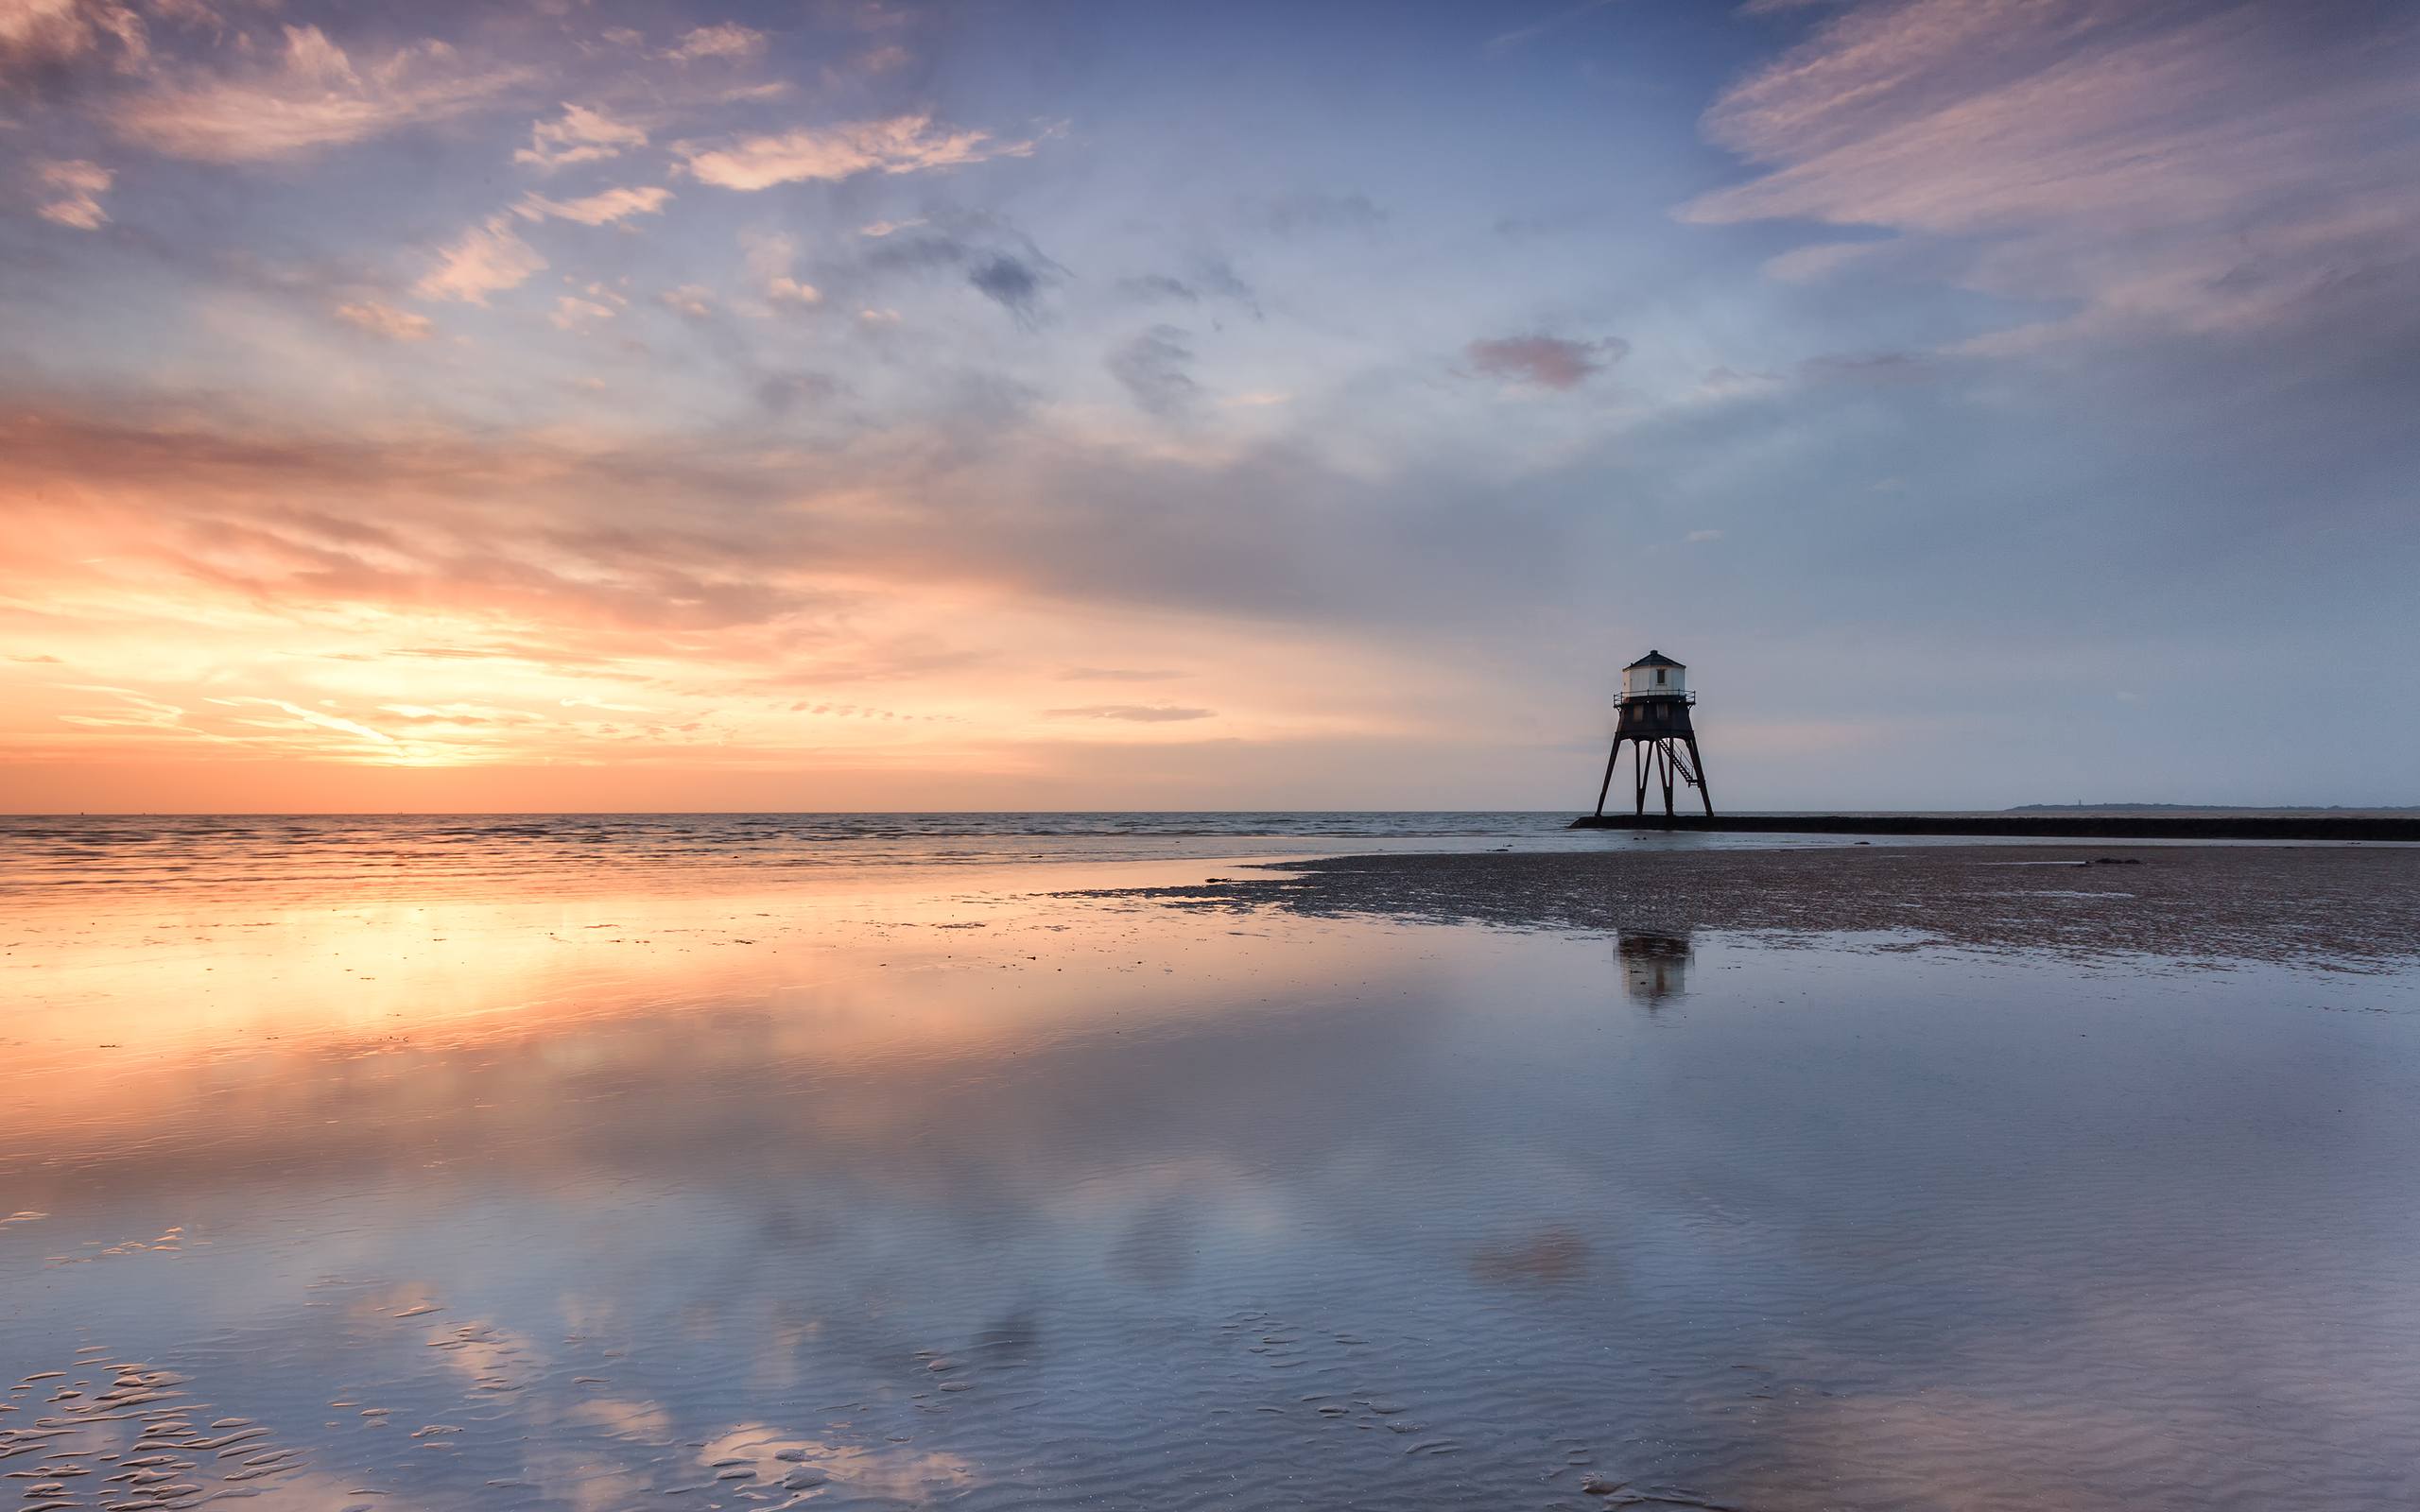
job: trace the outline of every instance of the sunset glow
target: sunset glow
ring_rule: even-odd
[[[20,810],[1568,806],[1584,798],[1616,667],[1649,643],[1686,646],[1740,800],[1754,806],[2127,797],[2271,801],[2410,801],[2394,739],[2354,738],[2381,709],[2413,709],[2411,329],[2420,228],[2416,28],[2393,7],[1858,0],[1843,6],[1146,8],[838,4],[279,7],[164,0],[0,2],[0,806]],[[2238,692],[2290,674],[2318,693],[2295,729],[2240,727]],[[1825,698],[1842,669],[1895,691],[1887,717],[1842,724]],[[1886,747],[1915,782],[1872,775]]]
[[[2376,1512],[2420,1505],[2420,6],[2377,0],[0,0],[0,1440],[26,1512],[247,1504],[257,1512],[913,1512],[1551,1507]]]

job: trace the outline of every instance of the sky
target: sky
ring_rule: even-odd
[[[0,810],[145,811],[1578,808],[1594,801],[1620,666],[1653,647],[1686,662],[1719,808],[1990,807],[2035,801],[2420,804],[2420,10],[2348,0],[1595,0],[1475,4],[983,4],[0,0]]]

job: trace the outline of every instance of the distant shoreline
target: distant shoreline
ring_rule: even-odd
[[[2035,812],[1986,814],[1892,814],[1660,816],[1581,816],[1570,828],[1623,831],[2115,839],[2200,839],[2420,842],[2420,816],[2342,814],[2075,812]]]

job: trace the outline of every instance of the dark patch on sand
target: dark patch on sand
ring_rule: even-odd
[[[2257,961],[2357,971],[2390,970],[2420,956],[2420,848],[2204,846],[2114,850],[2099,847],[1962,846],[1356,856],[1290,864],[1266,877],[1096,893],[1217,911],[1272,907],[1310,917],[1371,916],[1520,927],[1655,933],[1678,937],[1702,928],[1796,936],[1893,932],[1876,949],[1936,945],[1992,950],[2046,950],[2074,956],[2152,955],[2205,965]]]

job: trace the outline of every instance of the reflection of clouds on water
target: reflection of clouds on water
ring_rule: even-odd
[[[1554,1284],[1576,1280],[1587,1271],[1590,1248],[1587,1239],[1566,1228],[1551,1228],[1514,1245],[1482,1248],[1476,1253],[1469,1267],[1476,1278],[1489,1282]]]
[[[586,1443],[576,1445],[541,1443],[526,1446],[516,1486],[482,1486],[503,1505],[502,1495],[519,1491],[516,1501],[544,1497],[545,1503],[566,1503],[576,1512],[619,1512],[658,1499],[654,1478],[647,1469],[619,1462]],[[373,1503],[370,1512],[384,1512],[383,1505]]]
[[[346,1508],[363,1504],[356,1481],[327,1471],[310,1470],[257,1486],[249,1485],[219,1495],[240,1496],[247,1512],[327,1512],[331,1508]],[[374,1503],[378,1512],[434,1512],[441,1504],[407,1493],[382,1497]],[[187,1506],[202,1504],[200,1500],[161,1504]]]
[[[405,1280],[358,1290],[349,1296],[343,1305],[346,1314],[356,1322],[372,1324],[389,1319],[404,1320],[442,1313],[441,1306],[431,1299],[434,1289],[426,1283],[415,1280]]]
[[[2000,1396],[1944,1385],[1914,1392],[1838,1395],[1783,1385],[1770,1407],[1773,1461],[1757,1478],[1763,1484],[1740,1499],[1748,1505],[1790,1504],[1806,1486],[1823,1486],[1826,1505],[1957,1507],[1971,1512],[2027,1512],[2054,1507],[2069,1512],[2195,1512],[2207,1506],[2411,1505],[2412,1435],[2327,1445],[2329,1490],[2314,1493],[2302,1471],[2238,1452],[2242,1444],[2262,1435],[2258,1413],[2213,1414],[2169,1402],[2101,1396],[2098,1387],[2123,1383],[2069,1381],[2045,1381],[2042,1389]],[[2225,1497],[2175,1486],[2165,1468],[2179,1457],[2228,1467]]]
[[[753,1390],[778,1393],[800,1385],[803,1374],[802,1359],[824,1331],[821,1319],[799,1315],[795,1308],[786,1303],[776,1303],[755,1328],[755,1343],[750,1358],[750,1382]]]
[[[474,1392],[485,1394],[520,1391],[538,1378],[545,1362],[544,1353],[528,1336],[485,1321],[473,1321],[431,1334],[425,1341],[429,1348],[441,1352],[448,1367],[469,1382]]]
[[[576,1403],[563,1417],[566,1421],[597,1428],[614,1436],[652,1442],[669,1439],[674,1428],[667,1410],[658,1402],[600,1398]]]
[[[465,1510],[541,1499],[576,1507],[782,1505],[784,1496],[922,1505],[965,1493],[1058,1505],[1173,1503],[1191,1486],[1319,1504],[1505,1503],[1546,1479],[1575,1506],[1580,1474],[1763,1506],[1822,1477],[1923,1505],[1952,1501],[1968,1459],[2013,1487],[2222,1486],[2228,1437],[2286,1467],[2359,1460],[2420,1371],[2408,1230],[2356,1225],[2403,1167],[2341,1159],[2350,1129],[2398,1156],[2420,1148],[2402,1086],[2414,1030],[2394,1015],[2280,1014],[2273,982],[2197,983],[2164,999],[2052,965],[1707,946],[1693,984],[1688,936],[1625,932],[1613,965],[1648,1007],[1693,992],[1684,1015],[1610,1012],[1599,939],[1271,917],[1250,937],[1196,916],[1057,902],[934,946],[821,947],[791,934],[772,987],[722,943],[615,978],[364,1058],[397,1030],[340,1011],[271,1046],[237,1039],[158,1073],[109,1067],[131,1092],[72,1120],[7,1122],[10,1207],[61,1217],[0,1231],[0,1258],[182,1225],[192,1243],[0,1282],[0,1358],[57,1353],[103,1326],[212,1383],[227,1413],[259,1417],[301,1469]],[[2233,1404],[2301,1391],[2322,1351],[2343,1377],[2331,1428],[2268,1428]],[[2191,1452],[2085,1435],[2058,1468],[2058,1414],[2125,1400]],[[2193,1355],[2169,1332],[2101,1326],[2117,1318],[2218,1318],[2235,1352]],[[1955,1420],[2005,1400],[2038,1413],[1985,1445]],[[2404,985],[2357,979],[2294,988],[2375,1005]]]
[[[1110,1251],[1111,1267],[1121,1277],[1154,1286],[1165,1286],[1183,1280],[1191,1269],[1198,1244],[1192,1205],[1180,1196],[1150,1204],[1137,1213]]]
[[[1627,929],[1620,932],[1616,948],[1627,995],[1651,1007],[1686,994],[1686,971],[1694,955],[1689,932],[1668,933]]]
[[[696,1461],[715,1481],[740,1482],[794,1491],[810,1490],[829,1485],[857,1495],[925,1506],[976,1484],[975,1465],[959,1455],[904,1444],[835,1442],[787,1435],[760,1421],[738,1424],[708,1440],[696,1453]]]

